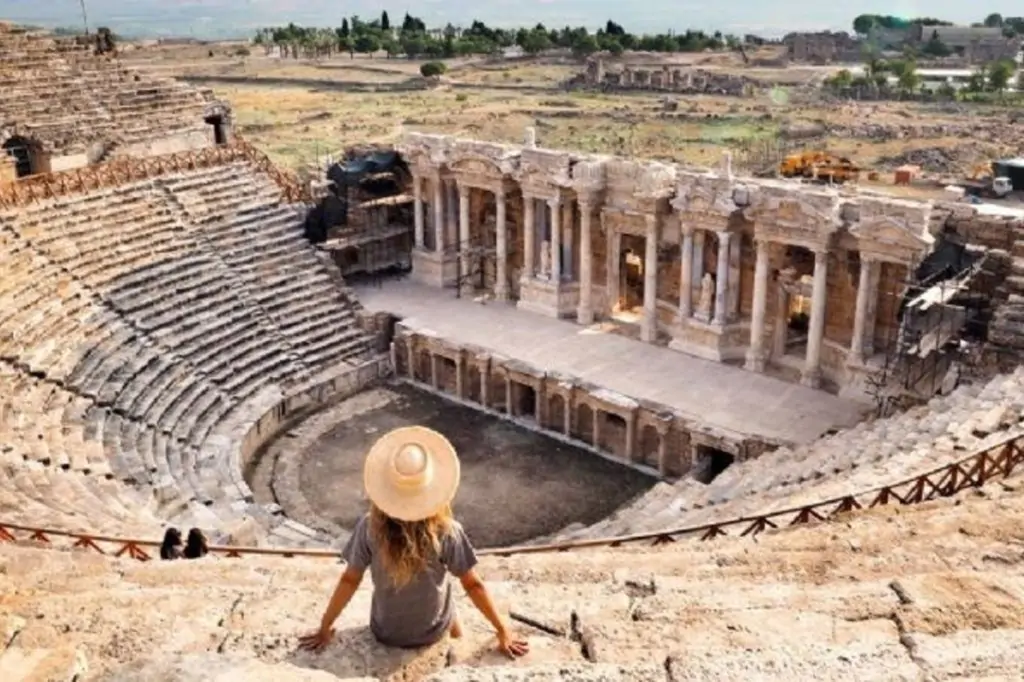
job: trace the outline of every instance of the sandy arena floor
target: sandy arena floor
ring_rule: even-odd
[[[286,495],[276,496],[286,513],[301,522],[325,527],[309,514],[344,528],[351,528],[367,507],[362,494],[361,469],[364,455],[379,436],[394,428],[416,424],[432,427],[447,436],[458,450],[462,465],[462,483],[453,507],[475,544],[482,547],[514,544],[555,532],[574,522],[593,524],[654,484],[654,479],[640,472],[413,387],[398,385],[364,392],[311,419],[272,447],[250,478],[258,497],[269,495],[268,487],[297,486],[307,509],[290,509]],[[297,481],[272,480],[272,471],[285,471],[278,461],[281,456],[299,460],[287,470],[298,472]]]

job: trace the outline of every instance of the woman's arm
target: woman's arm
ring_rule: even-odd
[[[351,599],[358,588],[363,577],[363,571],[355,569],[349,566],[342,574],[335,588],[322,618],[319,630],[315,633],[300,637],[300,646],[305,649],[316,650],[322,649],[330,640],[333,634],[333,625]]]
[[[515,639],[510,632],[494,605],[487,590],[485,585],[472,568],[459,577],[462,585],[474,605],[495,628],[499,642],[499,649],[511,658],[515,658],[526,654],[529,648],[527,642],[522,639]]]

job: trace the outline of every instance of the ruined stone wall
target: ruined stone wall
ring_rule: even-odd
[[[846,251],[837,251],[830,254],[828,260],[827,300],[824,337],[828,340],[849,347],[852,338],[855,310],[856,292],[859,279],[859,269],[851,267],[856,256]]]

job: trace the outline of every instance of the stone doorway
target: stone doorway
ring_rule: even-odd
[[[223,116],[221,115],[215,115],[204,118],[205,124],[212,126],[214,141],[217,146],[226,145],[228,141],[227,136],[227,131]]]
[[[621,244],[619,256],[619,297],[614,306],[612,316],[617,320],[637,324],[643,320],[644,282],[644,257],[646,245],[646,238],[637,235],[623,234],[621,238]]]
[[[32,161],[32,155],[29,140],[18,136],[13,136],[3,143],[3,151],[14,159],[16,177],[20,178],[28,176],[33,174]]]
[[[702,445],[695,445],[694,462],[692,473],[692,478],[704,484],[709,484],[730,466],[734,461],[734,455],[713,447]]]
[[[788,265],[779,272],[779,287],[772,357],[778,362],[784,365],[792,365],[794,369],[802,368],[806,355],[813,286],[814,253],[803,247],[792,246],[787,249]]]

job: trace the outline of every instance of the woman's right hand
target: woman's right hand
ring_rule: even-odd
[[[299,637],[299,645],[301,649],[312,651],[319,651],[326,647],[333,637],[335,632],[333,628],[325,629],[321,628],[311,634]]]
[[[518,658],[527,654],[529,650],[528,642],[524,639],[516,638],[513,634],[506,630],[502,630],[497,633],[498,643],[498,648],[500,652],[512,659]]]

